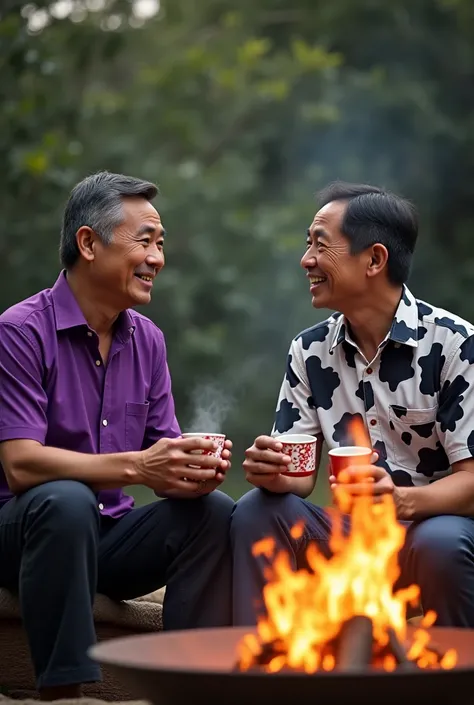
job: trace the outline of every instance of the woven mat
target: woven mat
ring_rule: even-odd
[[[84,697],[79,699],[61,699],[54,701],[55,705],[111,705],[111,703],[106,703],[106,701]],[[1,694],[0,695],[0,705],[38,705],[39,701],[32,699],[26,699],[22,700],[10,698]],[[135,701],[116,702],[112,705],[150,705],[148,701],[138,700],[133,700]]]
[[[113,624],[121,627],[135,629],[139,631],[156,631],[162,629],[162,605],[164,594],[164,587],[156,592],[134,600],[122,601],[114,601],[103,595],[97,594],[94,603],[94,619],[97,624]],[[0,587],[0,619],[20,619],[20,606],[17,598],[8,591]]]

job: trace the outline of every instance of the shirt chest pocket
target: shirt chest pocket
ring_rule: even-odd
[[[125,413],[125,444],[126,450],[133,451],[137,451],[141,450],[143,444],[146,428],[149,406],[148,402],[141,403],[133,402],[127,402]]]
[[[426,409],[408,409],[398,406],[391,406],[389,411],[390,427],[390,437],[392,449],[392,456],[399,467],[415,471],[420,462],[420,453],[423,449],[434,450],[439,439],[435,427],[437,407],[433,407]]]

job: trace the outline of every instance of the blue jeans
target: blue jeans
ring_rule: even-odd
[[[253,558],[250,547],[258,540],[270,535],[277,541],[277,548],[284,549],[289,553],[294,569],[305,565],[304,556],[308,541],[316,541],[320,550],[329,557],[329,538],[331,526],[328,514],[321,508],[292,494],[278,495],[255,489],[242,497],[235,505],[231,525],[231,538],[234,571],[233,624],[238,625],[254,625],[258,614],[263,610],[262,593],[266,558]],[[415,583],[420,586],[422,605],[425,611],[432,609],[438,614],[436,625],[474,628],[474,519],[444,514],[409,525],[404,546],[399,553],[401,573],[397,588]],[[299,540],[293,540],[289,530],[300,518],[305,521],[305,532]]]
[[[97,591],[116,599],[130,599],[150,592],[166,584],[163,619],[165,629],[225,626],[231,622],[231,564],[229,528],[234,501],[220,491],[196,500],[162,500],[133,510],[117,520],[99,515],[96,496],[86,485],[70,480],[47,482],[8,501],[0,510],[0,586],[19,592],[23,621],[28,637],[38,688],[83,683],[100,679],[100,668],[86,656],[87,649],[96,641],[91,603]]]

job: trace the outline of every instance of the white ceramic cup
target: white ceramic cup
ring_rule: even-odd
[[[201,454],[213,456],[217,458],[221,458],[224,447],[226,436],[225,434],[212,433],[198,432],[190,432],[186,433],[182,433],[182,437],[185,438],[198,437],[206,440],[210,440],[217,444],[217,449],[205,451],[201,449],[197,449],[189,452],[192,454]],[[195,468],[200,466],[189,466]]]
[[[316,451],[318,439],[314,436],[306,434],[284,434],[276,437],[276,440],[282,443],[283,447],[281,453],[290,457],[291,462],[286,471],[281,474],[296,477],[309,476],[315,472],[316,462]]]

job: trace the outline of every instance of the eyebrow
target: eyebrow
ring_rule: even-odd
[[[313,229],[312,233],[310,228],[308,228],[307,233],[307,238],[310,238],[315,236],[319,238],[322,238],[329,241],[329,237],[327,233],[322,226],[317,226]]]
[[[145,224],[141,226],[137,232],[137,237],[146,234],[155,235],[158,229],[154,226],[149,225]],[[164,238],[166,235],[166,230],[161,226],[158,237]]]

